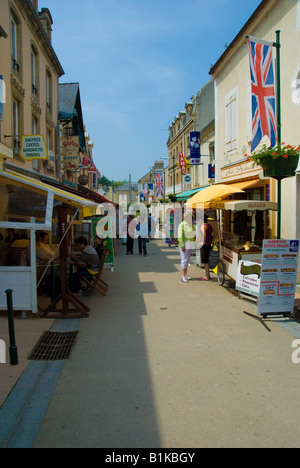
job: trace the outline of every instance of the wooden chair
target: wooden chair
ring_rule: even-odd
[[[100,263],[99,270],[97,274],[90,277],[82,277],[81,280],[85,282],[89,287],[89,288],[86,293],[86,297],[87,296],[91,295],[94,290],[95,290],[104,296],[106,296],[108,291],[108,284],[104,282],[101,278],[102,273],[104,265],[106,254],[106,252],[104,251],[100,260]]]
[[[26,252],[26,248],[22,247],[11,247],[9,253],[10,261],[10,265],[13,266],[18,266],[26,264],[27,266]]]

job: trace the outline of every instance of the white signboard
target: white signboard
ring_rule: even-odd
[[[239,263],[237,275],[236,280],[236,289],[247,294],[258,297],[260,293],[261,264],[260,264],[249,261],[240,260]]]
[[[294,309],[294,305],[296,285],[299,248],[300,240],[269,240],[263,241],[263,247],[261,271],[261,279],[258,312],[259,315],[270,314],[292,314]]]
[[[44,139],[42,135],[33,135],[29,136],[21,136],[21,146],[20,155],[24,160],[29,161],[36,159],[47,160],[48,158],[47,146],[46,145]]]

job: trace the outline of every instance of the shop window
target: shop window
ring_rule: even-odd
[[[47,202],[47,193],[40,193],[29,190],[22,186],[16,185],[12,180],[11,182],[4,178],[0,177],[0,207],[1,219],[5,221],[20,222],[29,222],[32,217],[36,218],[36,222],[41,223],[45,223],[45,218]]]

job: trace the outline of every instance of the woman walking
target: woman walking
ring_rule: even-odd
[[[183,222],[179,225],[178,230],[178,243],[180,248],[181,262],[181,282],[187,283],[191,278],[187,274],[188,265],[191,257],[192,251],[195,247],[196,235],[196,231],[192,223],[193,215],[192,209],[185,212]]]

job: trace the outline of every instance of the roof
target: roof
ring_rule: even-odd
[[[49,51],[54,62],[59,75],[59,77],[63,76],[65,73],[55,52],[50,40],[49,39],[41,22],[38,14],[36,10],[33,5],[32,0],[24,0],[25,5],[24,5],[26,9],[26,5],[30,10],[32,15],[33,15],[38,26],[41,39],[45,44]]]
[[[72,120],[74,116],[78,116],[78,112],[76,108],[77,101],[78,97],[80,100],[79,91],[79,83],[67,83],[63,84],[59,84],[59,119],[62,120]]]
[[[272,8],[272,4],[276,4],[279,0],[263,0],[259,5],[243,27],[236,36],[215,64],[211,68],[209,72],[210,75],[214,75],[217,71],[220,66],[231,53],[235,47],[238,47],[239,42],[245,39],[245,36],[251,32],[252,32],[251,27],[253,23],[260,15],[264,9],[268,8],[268,10]]]

